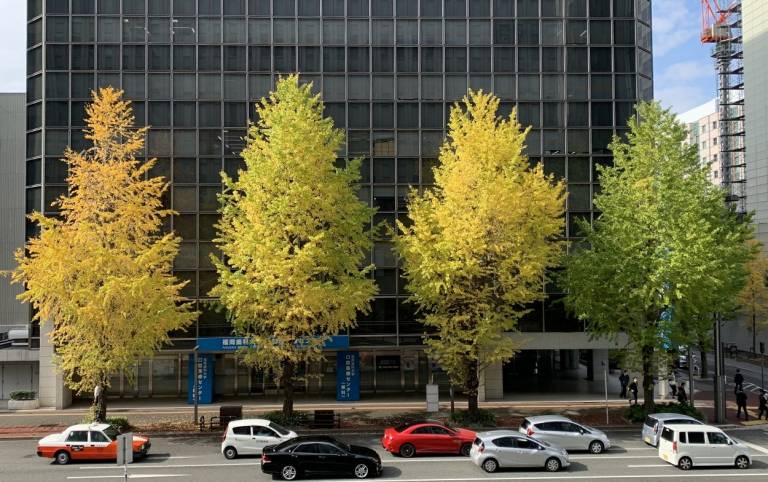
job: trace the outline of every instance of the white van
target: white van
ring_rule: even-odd
[[[738,440],[730,437],[717,427],[705,425],[671,424],[664,426],[659,442],[658,449],[659,456],[668,463],[678,466],[681,470],[689,470],[695,466],[734,466],[740,469],[748,469],[752,462],[749,448]]]
[[[245,419],[230,422],[224,434],[221,445],[221,452],[228,459],[233,459],[240,455],[248,455],[261,454],[264,447],[268,445],[274,445],[296,437],[296,433],[268,420],[262,419]]]

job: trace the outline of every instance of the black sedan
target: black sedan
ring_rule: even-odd
[[[350,445],[329,436],[300,436],[277,445],[268,446],[264,447],[261,462],[262,472],[287,480],[293,480],[305,474],[324,474],[351,475],[357,478],[361,479],[381,475],[382,468],[380,456],[372,449],[360,446]]]

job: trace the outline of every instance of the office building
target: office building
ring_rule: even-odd
[[[91,89],[109,85],[122,88],[134,104],[138,125],[151,125],[145,155],[159,159],[155,172],[173,182],[166,203],[177,212],[168,226],[184,238],[174,272],[189,283],[183,293],[198,302],[199,321],[154,358],[137,364],[134,387],[116,373],[111,392],[119,396],[187,396],[190,351],[195,345],[210,347],[214,393],[221,396],[270,394],[276,389],[273,380],[242,365],[231,349],[233,337],[225,315],[211,308],[207,294],[217,279],[210,262],[221,170],[234,176],[242,163],[238,156],[254,102],[268,93],[281,73],[298,72],[323,95],[327,113],[348,135],[340,158],[365,157],[359,196],[379,209],[374,222],[389,222],[403,216],[409,186],[430,187],[449,108],[471,88],[495,92],[501,99],[501,115],[517,107],[521,123],[534,126],[527,142],[529,157],[569,183],[567,237],[577,238],[576,219],[592,219],[597,165],[611,163],[609,144],[612,134],[623,134],[637,100],[652,99],[651,0],[29,0],[28,53],[27,209],[55,214],[49,203],[66,190],[66,168],[58,159],[65,145],[84,149],[83,114]],[[380,291],[370,315],[360,318],[358,327],[340,338],[341,349],[359,353],[362,397],[389,392],[422,392],[433,368],[424,353],[418,316],[406,297],[391,244],[381,240],[371,254]],[[514,336],[527,343],[515,362],[492,367],[483,374],[482,397],[497,398],[515,388],[521,374],[545,374],[579,365],[579,350],[585,350],[590,375],[600,376],[614,342],[589,339],[581,322],[567,316],[553,291],[546,302],[536,303]],[[306,369],[315,375],[301,388],[309,392],[336,393],[336,351],[329,350],[326,363]],[[58,379],[45,383],[48,403],[66,404]],[[40,372],[50,371],[49,348]]]

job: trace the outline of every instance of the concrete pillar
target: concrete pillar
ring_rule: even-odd
[[[561,362],[563,369],[568,370],[573,370],[578,369],[579,365],[579,350],[571,349],[567,349],[565,350],[561,350]]]
[[[504,394],[503,383],[503,365],[499,362],[489,366],[480,372],[479,377],[480,384],[478,390],[478,398],[480,402],[503,399]]]
[[[592,372],[594,381],[603,381],[609,367],[608,353],[608,349],[593,349],[591,352],[591,363],[593,368]]]
[[[41,327],[39,357],[39,391],[38,396],[41,407],[46,407],[58,409],[62,409],[71,405],[72,399],[71,392],[64,384],[63,376],[58,372],[54,362],[55,356],[53,347],[50,343],[49,338],[49,334],[51,327],[51,323],[46,323]]]

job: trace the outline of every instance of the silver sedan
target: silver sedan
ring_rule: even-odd
[[[594,428],[579,424],[565,417],[554,415],[527,417],[520,426],[519,432],[540,441],[545,441],[568,450],[588,451],[594,454],[600,454],[611,447],[611,443],[606,434]]]
[[[474,463],[487,472],[494,472],[501,467],[542,467],[549,472],[555,472],[570,465],[568,454],[566,450],[552,445],[546,442],[538,441],[510,430],[498,430],[478,433],[470,452],[470,456]]]

